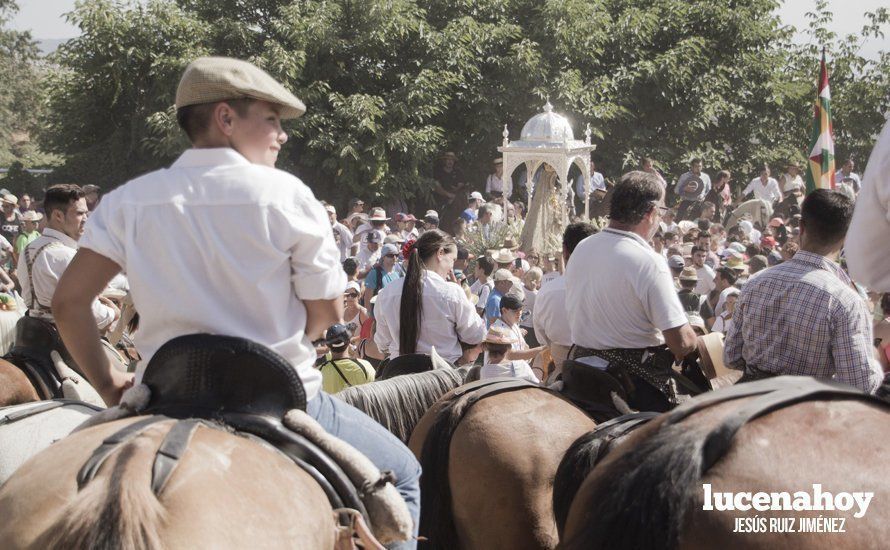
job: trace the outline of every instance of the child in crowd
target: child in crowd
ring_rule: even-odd
[[[537,267],[533,267],[526,272],[523,278],[524,292],[523,308],[519,323],[521,329],[526,331],[525,341],[532,347],[536,347],[539,345],[533,327],[533,315],[535,300],[541,285],[543,274],[542,270]]]
[[[512,344],[512,348],[509,353],[509,359],[531,361],[539,353],[543,350],[543,346],[538,346],[531,348],[525,339],[524,331],[519,325],[522,308],[522,300],[512,295],[508,294],[501,299],[500,306],[500,318],[493,323],[491,327],[498,327],[508,331],[514,335]]]
[[[482,316],[484,315],[484,308],[488,301],[489,294],[494,287],[494,283],[490,278],[494,270],[494,262],[489,258],[484,256],[477,259],[474,274],[476,281],[470,286],[470,291],[478,297],[476,305],[477,312]]]
[[[507,357],[516,343],[516,333],[503,326],[492,326],[489,330],[483,343],[487,357],[486,364],[480,369],[480,379],[500,377],[513,377],[525,379],[531,382],[539,383],[538,378],[534,375],[528,362],[524,360],[512,360]]]

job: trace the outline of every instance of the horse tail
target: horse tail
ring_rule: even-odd
[[[469,399],[456,399],[445,403],[437,414],[424,442],[420,460],[423,471],[421,478],[421,493],[424,497],[420,520],[420,534],[428,540],[422,547],[432,550],[448,550],[460,547],[452,511],[452,499],[449,476],[450,446],[453,435],[464,415]]]
[[[46,529],[42,538],[35,546],[45,548],[86,548],[102,550],[110,550],[124,548],[136,550],[154,550],[164,548],[159,533],[165,518],[165,510],[151,489],[151,466],[157,446],[151,444],[151,439],[136,437],[106,459],[115,463],[106,465],[96,478],[87,483],[61,513],[55,524]]]
[[[572,538],[561,543],[560,548],[564,550],[577,550],[595,548],[609,548],[615,550],[633,550],[641,548],[662,548],[669,550],[677,548],[688,510],[696,495],[695,490],[701,475],[705,432],[685,424],[663,427],[656,433],[622,455],[620,459],[597,467],[594,492],[589,492],[587,502],[576,502],[585,515]]]

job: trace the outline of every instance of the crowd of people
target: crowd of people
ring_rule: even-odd
[[[478,365],[480,378],[511,376],[537,383],[554,382],[569,359],[614,373],[631,381],[628,405],[639,410],[666,411],[682,399],[672,366],[696,351],[697,337],[714,332],[726,334],[725,363],[748,379],[787,374],[833,378],[875,393],[887,368],[887,346],[873,341],[874,325],[886,326],[887,301],[855,284],[845,271],[842,252],[861,183],[851,160],[838,172],[839,189],[805,192],[798,165],[790,163],[779,184],[767,167],[734,197],[728,170],[709,177],[698,158],[670,185],[649,159],[613,182],[591,167],[591,185],[574,184],[581,192],[566,209],[582,213],[585,199],[601,220],[569,219],[558,245],[549,250],[519,249],[516,230],[525,221],[523,202],[511,202],[515,186],[498,161],[476,188],[459,172],[453,152],[444,154],[437,168],[435,193],[443,205],[415,217],[402,200],[370,207],[355,197],[341,216],[333,204],[321,204],[297,177],[273,168],[287,137],[280,120],[300,116],[306,106],[267,74],[246,62],[225,58],[199,58],[186,69],[176,94],[177,119],[193,145],[169,168],[140,176],[99,199],[97,189],[65,185],[50,187],[40,204],[3,193],[2,241],[10,290],[18,284],[31,314],[54,321],[70,353],[108,404],[117,403],[134,378],[111,368],[99,345],[99,334],[120,317],[115,306],[99,295],[122,271],[141,317],[137,343],[143,361],[136,371],[137,382],[153,354],[169,339],[196,332],[238,335],[271,347],[292,364],[306,388],[308,412],[327,430],[355,446],[382,469],[396,470],[398,488],[416,521],[419,516],[419,466],[407,448],[362,413],[328,394],[373,380],[385,361],[411,354],[437,354],[456,367]],[[325,330],[343,322],[351,335],[350,342],[326,342]],[[495,247],[472,248],[474,234]]]

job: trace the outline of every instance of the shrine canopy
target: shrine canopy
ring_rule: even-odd
[[[584,141],[576,140],[568,118],[554,112],[549,100],[543,107],[543,111],[527,121],[521,132],[521,139],[517,141],[510,141],[507,125],[503,128],[503,145],[497,149],[503,154],[503,173],[509,178],[515,169],[524,164],[527,171],[526,185],[529,204],[531,203],[534,183],[533,176],[544,163],[549,164],[557,173],[562,202],[566,203],[570,188],[568,176],[572,163],[577,164],[585,181],[584,195],[586,199],[590,192],[590,153],[597,147],[591,144],[589,125],[586,129]],[[585,199],[585,218],[589,218],[589,202]]]

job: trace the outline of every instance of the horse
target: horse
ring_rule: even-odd
[[[890,434],[890,413],[886,403],[845,385],[802,377],[777,377],[709,392],[640,426],[603,457],[598,457],[571,504],[560,549],[712,548],[722,547],[794,548],[881,547],[890,533],[886,521],[890,483],[883,474],[881,458],[887,453]],[[820,508],[797,506],[797,496],[812,493],[814,503],[817,483],[820,491],[833,493],[868,491],[875,496],[864,516],[846,507],[820,514]],[[763,494],[778,507],[742,508],[731,512],[732,502],[708,499],[709,492],[755,497]],[[814,532],[778,532],[794,526],[803,527],[827,515],[834,526],[846,524],[846,534],[833,536]]]
[[[67,435],[79,425],[103,409],[85,402],[60,399],[48,401],[35,401],[0,409],[0,486],[20,466],[28,459]]]
[[[596,425],[586,414],[562,397],[533,385],[481,400],[468,408],[464,402],[456,408],[451,400],[472,370],[466,367],[459,369],[439,369],[421,373],[397,376],[392,379],[351,387],[335,395],[363,411],[409,445],[423,466],[420,535],[429,539],[425,546],[432,548],[554,548],[558,540],[556,526],[552,517],[551,493],[553,480],[559,460],[572,441]]]
[[[145,417],[134,417],[102,424],[72,434],[27,461],[0,489],[0,509],[5,510],[0,525],[0,538],[6,548],[123,548],[140,549],[205,547],[334,548],[336,532],[333,510],[325,493],[307,472],[266,443],[205,424],[198,425],[174,473],[158,496],[152,491],[152,465],[162,441],[176,422],[171,419],[154,424],[137,436],[119,445],[83,489],[78,488],[77,473],[106,438]]]
[[[12,363],[4,359],[0,358],[0,407],[15,405],[41,400],[41,395],[38,390],[24,371]]]

